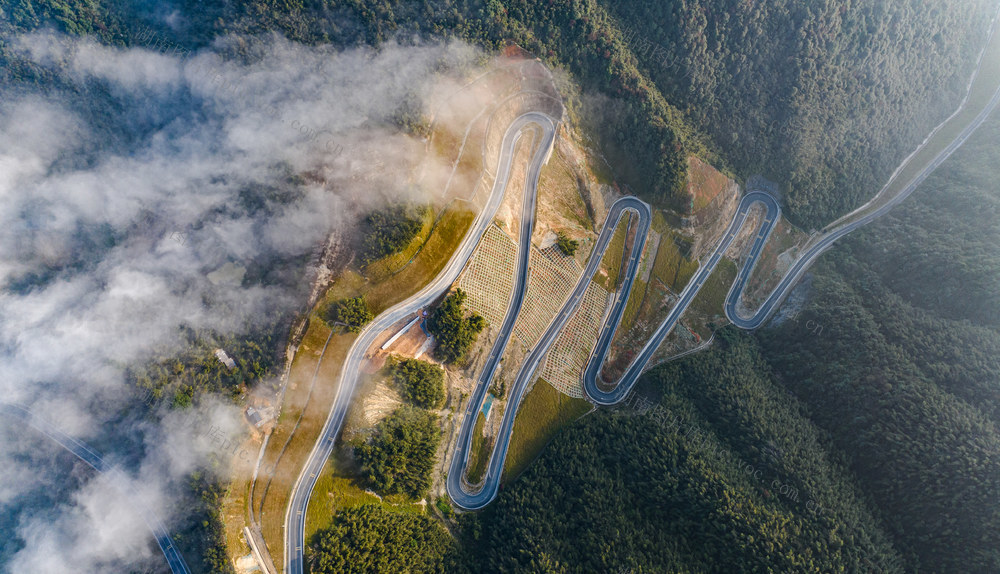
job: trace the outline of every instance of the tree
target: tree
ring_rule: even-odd
[[[426,212],[427,208],[416,208],[403,204],[397,204],[369,213],[366,218],[368,229],[363,244],[362,263],[367,264],[387,256],[401,251],[417,236],[423,225],[423,217]]]
[[[371,321],[374,317],[368,305],[363,296],[359,296],[353,298],[341,300],[330,306],[326,319],[329,324],[342,323],[346,325],[349,331],[354,332],[360,332],[364,325]]]
[[[474,313],[466,318],[463,306],[467,294],[459,288],[456,291],[445,298],[439,307],[432,313],[427,322],[428,329],[437,339],[437,346],[435,354],[442,361],[448,363],[455,363],[464,357],[480,332],[485,328],[486,322],[484,318]]]
[[[579,243],[577,240],[571,239],[560,231],[558,234],[557,245],[564,254],[568,256],[573,256],[579,247]]]
[[[309,549],[309,561],[313,574],[340,574],[378,572],[455,572],[457,549],[453,540],[441,525],[427,516],[387,511],[376,505],[370,504],[337,512],[332,527],[317,533],[315,541]]]
[[[392,368],[393,380],[403,388],[404,397],[412,403],[420,407],[430,409],[440,408],[444,404],[445,398],[444,383],[444,370],[438,366],[428,362],[414,359],[405,359],[395,364]]]
[[[437,415],[411,406],[402,406],[378,424],[371,440],[356,447],[355,454],[367,478],[378,492],[385,494],[404,494],[415,499],[421,498],[431,484],[431,476],[436,453],[441,437]]]

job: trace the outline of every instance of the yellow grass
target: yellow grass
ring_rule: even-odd
[[[629,224],[631,215],[627,213],[619,221],[612,238],[603,256],[599,271],[594,275],[594,281],[613,293],[619,285],[619,277],[621,270]]]
[[[543,379],[539,379],[523,399],[517,414],[504,468],[502,482],[506,483],[520,475],[541,452],[545,446],[559,431],[591,410],[591,404],[585,400],[570,397],[558,391]]]
[[[363,295],[375,314],[415,293],[440,272],[471,225],[475,215],[461,202],[455,202],[445,209],[427,240],[411,263],[401,270],[379,282],[366,281],[355,271],[346,272],[335,282],[310,316],[310,324],[292,364],[281,414],[262,461],[262,470],[253,493],[254,508],[259,514],[262,531],[272,557],[277,564],[283,561],[283,524],[290,491],[325,422],[335,396],[341,367],[357,334],[338,333],[332,336],[325,355],[319,356],[331,331],[320,316],[331,301]],[[322,497],[327,493],[317,488],[315,492]],[[317,381],[312,384],[314,372]]]
[[[475,484],[479,482],[483,477],[486,471],[492,448],[493,440],[487,441],[483,434],[486,419],[480,410],[477,417],[476,423],[473,430],[472,443],[470,451],[467,469],[467,477],[470,483]]]

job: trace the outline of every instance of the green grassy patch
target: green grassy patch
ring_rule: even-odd
[[[399,252],[373,262],[363,269],[363,275],[370,280],[376,282],[382,281],[405,267],[417,254],[427,241],[434,227],[436,213],[431,209],[423,209],[421,213],[422,227],[415,237]]]
[[[594,178],[599,184],[608,185],[615,185],[615,178],[610,165],[600,156],[589,156],[587,166]]]
[[[475,484],[481,481],[486,472],[487,466],[491,452],[492,441],[487,441],[483,434],[486,419],[480,410],[477,417],[476,423],[473,430],[472,442],[467,469],[467,478],[470,483]]]
[[[652,271],[652,275],[668,286],[675,292],[679,293],[687,284],[698,268],[697,262],[688,259],[682,255],[679,246],[679,241],[684,241],[672,232],[667,232],[662,235]]]
[[[376,504],[392,512],[424,514],[423,506],[416,504],[402,496],[397,495],[383,497],[381,501],[374,494],[367,492],[358,472],[344,459],[342,450],[338,448],[327,462],[316,484],[313,495],[310,499],[307,511],[305,533],[305,539],[310,540],[316,532],[331,526],[333,515],[338,511],[368,504]]]
[[[661,235],[672,232],[672,228],[666,218],[662,210],[656,209],[653,212],[653,218],[651,224],[651,228]]]
[[[624,333],[633,326],[646,295],[648,283],[636,278],[633,283],[633,287],[623,313],[619,330]]]
[[[737,271],[736,263],[724,257],[706,281],[692,302],[690,309],[707,317],[711,317],[724,314],[723,306],[727,295],[736,277]]]
[[[613,236],[604,255],[598,272],[594,277],[594,281],[612,293],[618,288],[620,281],[620,275],[630,218],[630,214],[626,214],[619,220]]]
[[[560,150],[555,148],[552,159],[541,168],[539,183],[539,198],[540,204],[545,204],[550,206],[569,221],[573,221],[582,228],[588,230],[592,228],[587,207],[580,193],[577,177],[571,168]]]
[[[560,430],[590,411],[592,405],[585,400],[570,397],[560,392],[543,379],[539,379],[522,401],[517,414],[502,478],[505,483],[519,476],[541,452],[545,446]]]

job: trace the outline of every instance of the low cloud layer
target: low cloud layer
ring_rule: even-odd
[[[458,43],[341,51],[297,45],[278,38],[252,41],[230,38],[211,49],[184,58],[142,49],[121,50],[49,33],[5,39],[23,56],[57,74],[63,90],[18,90],[0,97],[0,389],[5,401],[24,404],[71,434],[113,449],[115,442],[102,434],[127,400],[123,368],[181,346],[179,326],[237,334],[251,317],[269,317],[302,305],[302,291],[230,277],[252,261],[301,258],[315,251],[330,233],[351,225],[358,214],[378,202],[417,195],[409,175],[422,157],[422,144],[398,132],[388,120],[406,102],[425,106],[432,93],[475,61],[475,51]],[[0,502],[14,529],[0,554],[11,572],[114,571],[133,560],[149,559],[149,531],[110,483],[74,466],[71,478],[59,475],[67,469],[50,461],[59,449],[27,431],[7,428],[0,432]],[[147,503],[169,521],[177,518],[171,502],[180,480],[212,450],[204,433],[173,423],[161,427],[143,426],[134,430],[149,447],[143,460],[129,462],[130,478]],[[240,431],[240,411],[220,403],[202,405],[202,417],[230,433]],[[74,485],[69,495],[50,501],[39,492],[55,482]],[[161,448],[162,444],[185,444],[185,448]]]

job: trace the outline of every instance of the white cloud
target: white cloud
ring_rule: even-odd
[[[443,60],[460,67],[475,61],[475,51],[458,43],[345,51],[306,47],[276,38],[253,44],[261,56],[248,65],[227,61],[211,50],[184,59],[143,49],[123,50],[47,33],[10,39],[15,50],[81,86],[85,99],[17,92],[0,97],[0,287],[0,390],[7,401],[22,403],[75,436],[109,443],[104,433],[127,399],[122,367],[180,347],[178,325],[235,334],[244,327],[243,317],[270,317],[302,304],[300,293],[281,286],[211,281],[207,274],[228,265],[237,269],[263,258],[287,259],[311,253],[331,232],[351,226],[356,215],[379,200],[413,194],[409,173],[423,157],[423,145],[388,129],[385,121],[406,97],[430,94]],[[37,469],[51,485],[58,470],[45,461],[53,452],[46,447],[32,464],[0,454],[0,503],[20,515],[16,536],[24,545],[8,563],[17,572],[110,571],[149,555],[150,536],[141,519],[108,482],[83,472],[78,489],[53,508],[33,508],[20,499],[33,487],[12,488]],[[178,516],[171,502],[183,477],[219,448],[206,435],[205,424],[231,434],[241,429],[240,412],[230,405],[206,402],[201,408],[207,422],[191,430],[168,416],[163,427],[138,424],[132,444],[145,445],[145,459],[131,464],[133,484],[168,521]],[[290,183],[290,175],[312,174],[307,184]],[[241,195],[248,189],[258,190],[252,202]],[[226,52],[224,40],[214,49]]]

